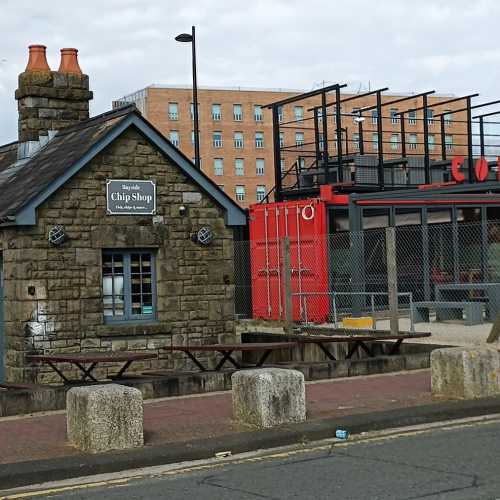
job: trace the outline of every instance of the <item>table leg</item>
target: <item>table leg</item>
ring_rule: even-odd
[[[400,346],[403,341],[403,339],[398,339],[392,346],[389,352],[389,355],[392,355],[399,354]]]
[[[207,371],[207,370],[196,358],[190,351],[183,351],[193,362],[201,371]]]
[[[363,341],[358,341],[359,343],[359,347],[361,347],[361,349],[365,351],[366,354],[370,357],[374,357],[373,352]]]
[[[117,379],[121,378],[126,370],[128,369],[131,364],[132,364],[133,360],[128,360],[122,367],[119,371],[114,378]]]
[[[257,367],[261,367],[267,359],[271,353],[273,351],[269,349],[265,351],[261,357],[258,361],[255,366]]]
[[[330,350],[326,348],[322,342],[315,342],[316,345],[322,350],[329,360],[337,361],[334,355],[330,352]]]
[[[85,381],[87,377],[88,378],[95,382],[99,382],[98,381],[97,379],[93,377],[92,373],[91,373],[97,364],[97,362],[95,362],[91,363],[89,367],[87,369],[78,362],[74,362],[73,364],[79,368],[83,373],[82,378],[81,376],[81,381]]]
[[[64,383],[70,383],[70,381],[52,362],[48,361],[47,364],[63,379]]]
[[[217,351],[223,356],[222,358],[219,362],[215,368],[215,371],[219,371],[225,363],[227,361],[228,361],[233,364],[233,365],[236,369],[240,369],[241,367],[231,355],[232,355],[233,351],[232,350],[230,351]]]

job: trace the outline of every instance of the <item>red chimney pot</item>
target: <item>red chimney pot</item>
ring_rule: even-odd
[[[46,56],[46,46],[42,45],[29,45],[29,59],[25,70],[26,72],[33,71],[51,71],[47,61]]]
[[[78,50],[74,48],[62,48],[61,51],[61,60],[58,72],[63,73],[70,73],[80,75],[82,75],[82,72],[78,62]]]

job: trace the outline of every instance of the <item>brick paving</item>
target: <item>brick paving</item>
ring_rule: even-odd
[[[431,403],[430,370],[414,371],[307,383],[307,406],[309,419],[317,419],[416,406]],[[145,440],[147,446],[151,446],[221,436],[249,430],[240,428],[231,421],[231,396],[229,392],[145,401]],[[0,418],[0,464],[12,463],[67,456],[75,456],[80,453],[66,444],[66,425],[64,411],[50,414]]]

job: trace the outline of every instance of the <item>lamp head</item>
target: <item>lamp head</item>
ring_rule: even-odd
[[[192,42],[193,40],[193,38],[191,34],[185,33],[184,33],[177,35],[175,38],[176,41],[181,42]]]

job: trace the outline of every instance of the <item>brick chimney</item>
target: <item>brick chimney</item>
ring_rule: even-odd
[[[46,59],[46,47],[42,45],[30,45],[29,50],[29,59],[25,71],[19,75],[18,88],[14,96],[18,102],[18,137],[20,143],[46,141],[50,131],[56,131],[89,118],[89,102],[94,95],[89,89],[89,81],[88,76],[83,74],[79,66],[76,49],[61,49],[61,63],[58,71],[51,71]]]

